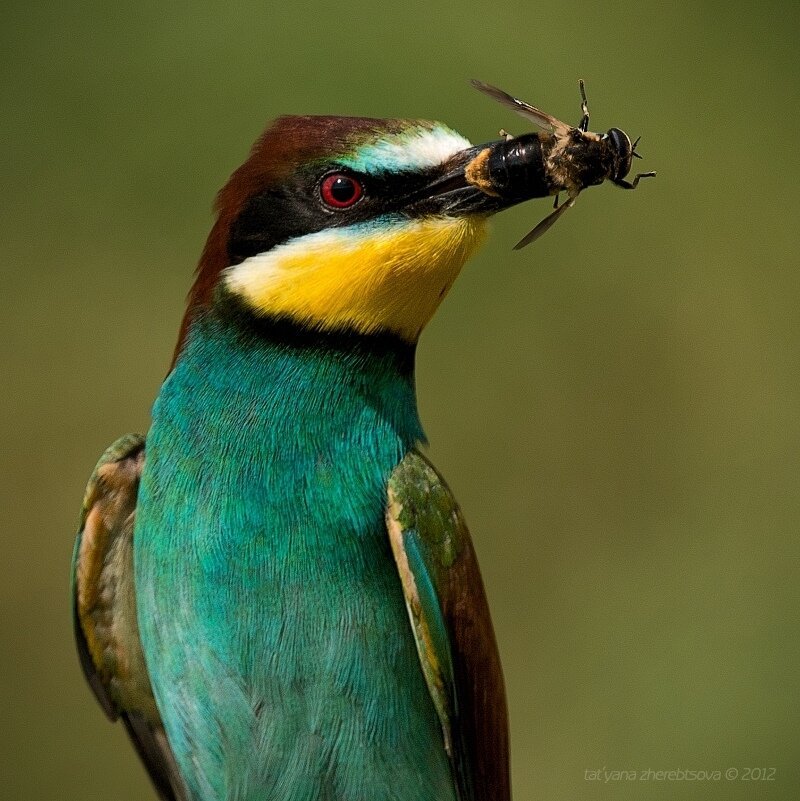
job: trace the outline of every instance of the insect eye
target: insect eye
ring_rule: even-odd
[[[606,133],[616,151],[620,156],[625,157],[631,152],[632,148],[629,137],[622,131],[616,128],[612,128]]]
[[[353,205],[363,196],[363,188],[360,182],[351,176],[340,173],[333,173],[325,177],[320,186],[320,192],[323,202],[331,208],[342,209]]]

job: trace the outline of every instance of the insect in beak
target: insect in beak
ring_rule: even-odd
[[[643,158],[636,150],[640,138],[633,141],[619,128],[611,128],[605,135],[589,131],[590,116],[584,81],[579,80],[582,115],[578,125],[574,127],[495,87],[478,81],[471,81],[474,87],[537,126],[538,132],[514,137],[502,134],[505,138],[491,146],[491,155],[479,162],[486,167],[472,171],[477,184],[500,197],[515,197],[515,201],[556,195],[555,210],[518,243],[514,249],[525,247],[547,231],[575,202],[579,194],[589,186],[598,185],[607,180],[622,188],[635,189],[641,179],[655,176],[655,172],[638,173],[631,181],[626,180],[633,158]],[[563,191],[569,196],[563,204],[558,205],[558,194]]]

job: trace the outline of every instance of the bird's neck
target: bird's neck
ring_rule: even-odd
[[[417,410],[414,380],[414,346],[388,333],[368,336],[347,332],[323,333],[305,328],[289,320],[256,316],[232,300],[215,304],[194,317],[186,342],[162,390],[155,412],[156,419],[166,417],[180,428],[199,425],[212,438],[228,438],[233,434],[240,442],[249,437],[290,445],[300,440],[312,448],[325,449],[326,442],[368,445],[374,437],[396,440],[399,458],[424,437]]]

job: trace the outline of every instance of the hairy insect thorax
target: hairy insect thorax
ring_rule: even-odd
[[[542,153],[550,194],[566,191],[573,194],[589,186],[601,184],[610,174],[613,168],[613,154],[607,144],[600,135],[592,132],[583,132],[574,128],[567,137],[540,133]]]

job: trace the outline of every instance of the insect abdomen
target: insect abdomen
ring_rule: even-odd
[[[523,200],[531,198],[548,196],[551,192],[550,184],[547,178],[541,140],[538,134],[532,133],[508,140],[502,145],[493,149],[486,162],[486,169],[493,188],[501,197],[511,200],[516,199]]]

